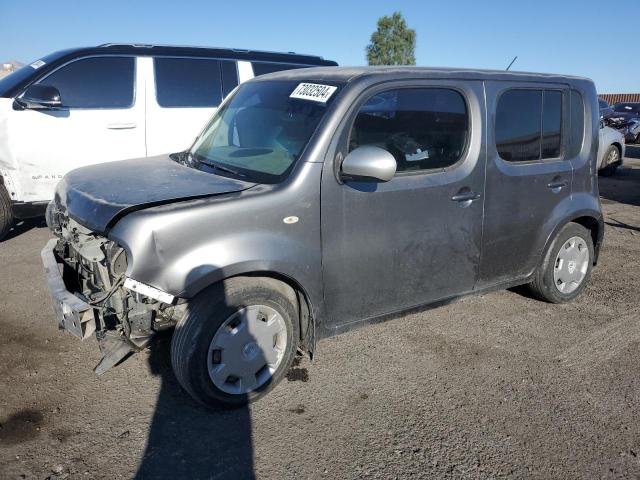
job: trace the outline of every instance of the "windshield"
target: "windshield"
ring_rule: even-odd
[[[616,112],[627,113],[640,113],[640,103],[621,103],[615,105],[614,109]]]
[[[259,81],[242,85],[230,100],[214,116],[191,150],[191,164],[194,168],[239,177],[260,183],[277,183],[286,178],[303,151],[324,115],[328,106],[337,96],[338,85],[322,85],[328,93],[319,99],[310,94],[292,98],[292,94],[299,91],[302,84],[297,81]]]

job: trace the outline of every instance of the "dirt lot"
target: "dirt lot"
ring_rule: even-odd
[[[600,180],[607,228],[604,250],[586,293],[575,303],[559,306],[541,303],[509,290],[466,299],[449,306],[404,317],[321,342],[319,355],[313,363],[304,360],[274,392],[247,410],[213,413],[200,409],[181,391],[168,366],[166,337],[152,354],[139,354],[100,378],[91,373],[100,356],[93,340],[81,343],[55,329],[38,253],[50,234],[38,223],[23,225],[0,249],[0,478],[412,478],[416,477],[527,478],[640,478],[640,160],[613,178]]]

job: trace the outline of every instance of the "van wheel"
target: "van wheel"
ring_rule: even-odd
[[[0,241],[6,236],[10,229],[13,225],[13,215],[10,197],[4,185],[0,185]]]
[[[540,299],[553,303],[562,303],[570,301],[577,297],[585,287],[590,277],[593,263],[594,253],[593,243],[590,232],[584,227],[575,223],[568,223],[559,232],[546,253],[542,263],[529,286],[533,294]]]
[[[620,152],[616,146],[612,145],[608,149],[605,155],[605,159],[606,165],[599,173],[603,176],[613,176],[618,168],[620,161]]]
[[[197,295],[190,303],[184,315],[177,324],[171,345],[171,359],[174,372],[182,387],[196,400],[207,407],[237,408],[258,399],[272,389],[287,373],[295,356],[299,334],[296,295],[290,287],[274,279],[254,277],[235,277],[208,288]]]

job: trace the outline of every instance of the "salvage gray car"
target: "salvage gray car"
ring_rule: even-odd
[[[271,74],[245,83],[229,96],[188,151],[163,157],[103,164],[71,171],[60,183],[46,218],[56,236],[42,252],[59,326],[83,339],[95,334],[105,356],[95,369],[100,374],[131,353],[154,345],[149,341],[160,330],[174,328],[170,357],[178,380],[193,397],[204,405],[238,406],[262,396],[285,376],[297,354],[314,355],[321,339],[422,306],[441,304],[461,296],[528,283],[536,297],[555,303],[573,300],[585,287],[601,246],[603,223],[597,188],[598,102],[591,80],[549,74],[408,68],[317,68]]]

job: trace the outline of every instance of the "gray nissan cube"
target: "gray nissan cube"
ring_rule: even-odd
[[[153,158],[102,164],[70,171],[60,183],[47,212],[47,223],[56,236],[41,251],[59,327],[82,339],[95,335],[104,356],[95,369],[100,375],[132,352],[154,347],[154,334],[172,328],[171,361],[177,378],[187,392],[205,406],[241,406],[264,395],[285,376],[297,354],[315,355],[318,340],[419,307],[444,303],[461,296],[526,284],[536,297],[555,304],[572,300],[585,289],[602,243],[603,221],[597,186],[598,104],[594,83],[586,79],[556,75],[414,67],[355,68],[328,67],[273,73],[242,84],[228,97],[187,151]]]

